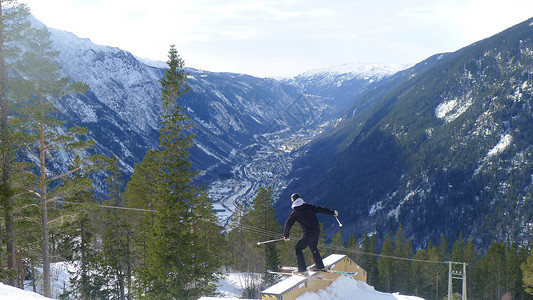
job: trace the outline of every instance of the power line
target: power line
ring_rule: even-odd
[[[332,245],[323,243],[318,244],[326,248],[356,254],[375,256],[379,257],[399,260],[419,262],[426,263],[431,263],[446,264],[449,262],[426,260],[411,258],[393,256],[364,251],[356,249],[351,249],[339,246]],[[264,234],[274,238],[284,236],[279,233],[260,228],[256,228],[248,226],[241,226],[241,229],[249,231],[255,233]],[[292,239],[288,241],[292,242],[297,242],[295,241],[301,237],[297,236],[294,240]]]
[[[103,208],[117,209],[128,210],[136,211],[149,212],[159,212],[156,210],[147,209],[135,208],[122,207],[116,206],[102,205],[98,205],[98,207]],[[71,204],[82,204],[84,203],[72,202],[66,201],[62,201],[62,203]]]

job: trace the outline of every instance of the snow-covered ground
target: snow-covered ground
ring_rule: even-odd
[[[50,299],[33,292],[21,290],[21,289],[0,283],[0,299],[5,300],[16,300],[37,299]]]
[[[319,290],[317,293],[307,292],[295,299],[298,300],[423,300],[421,297],[399,295],[398,293],[391,294],[375,291],[375,289],[364,282],[356,280],[347,276],[341,276],[328,287],[324,290]]]
[[[324,290],[320,290],[316,293],[310,292],[304,293],[295,300],[424,300],[418,297],[387,293],[377,291],[371,286],[362,281],[358,281],[348,276],[341,276],[328,287]],[[215,297],[203,297],[198,300],[222,300],[220,299],[231,300],[238,299],[238,291],[240,290],[238,273],[220,280],[219,285],[219,290],[227,296],[217,298]],[[225,293],[221,290],[233,285],[234,290],[232,293]]]
[[[303,294],[296,299],[299,300],[424,300],[421,298],[412,296],[408,296],[379,292],[364,282],[355,280],[348,276],[342,276],[337,279],[327,288],[316,293],[308,292]],[[203,297],[198,300],[230,300],[241,299],[240,296],[244,288],[250,280],[259,281],[261,274],[233,273],[228,273],[219,279],[218,286],[218,292],[222,295],[219,297]],[[26,291],[0,283],[0,300],[7,300],[44,299],[49,299],[34,292]],[[54,287],[63,284],[68,286],[67,271],[71,266],[67,266],[63,264],[54,264],[53,269],[57,273],[54,279]]]

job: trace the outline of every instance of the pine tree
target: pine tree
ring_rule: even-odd
[[[519,254],[518,254],[520,265],[520,269],[522,276],[522,282],[521,282],[519,295],[517,295],[516,299],[528,299],[526,298],[532,299],[533,297],[530,295],[533,295],[533,290],[532,290],[528,293],[526,290],[528,286],[531,287],[531,285],[532,281],[530,279],[529,284],[527,283],[526,282],[524,270],[524,264],[527,264],[528,258],[528,250],[526,246],[521,246],[519,249]]]
[[[60,251],[58,254],[70,262],[80,267],[70,273],[70,290],[63,293],[62,298],[90,299],[105,298],[108,296],[101,289],[105,282],[104,278],[101,275],[101,251],[96,245],[97,235],[96,222],[94,220],[97,210],[97,206],[90,188],[90,180],[83,174],[76,172],[73,180],[78,182],[87,186],[88,188],[67,196],[64,200],[64,206],[66,210],[70,210],[76,213],[76,217],[65,221],[64,225],[60,229],[59,233],[61,237],[59,242]]]
[[[234,270],[242,272],[249,271],[247,268],[250,264],[249,260],[251,255],[242,255],[242,253],[250,253],[250,244],[245,240],[244,226],[243,221],[245,217],[246,211],[243,205],[239,203],[235,208],[233,213],[231,217],[231,221],[230,226],[231,229],[227,237],[229,249],[227,256],[231,266]]]
[[[328,248],[328,251],[326,252],[326,256],[332,254],[344,253],[346,252],[346,248],[342,239],[342,232],[340,229],[333,237]]]
[[[472,299],[473,295],[473,288],[474,276],[473,271],[476,267],[477,260],[478,258],[477,251],[475,247],[471,236],[470,236],[464,248],[463,255],[463,261],[467,263],[467,298]]]
[[[228,243],[227,256],[233,270],[241,272],[240,279],[243,291],[242,296],[244,298],[251,298],[256,297],[261,285],[260,281],[252,270],[256,269],[257,262],[264,260],[263,256],[254,246],[255,243],[251,242],[247,237],[248,233],[244,223],[247,213],[247,211],[243,205],[239,203],[232,214],[230,228],[233,228],[228,235],[227,238]]]
[[[350,235],[348,241],[347,247],[349,256],[355,263],[360,264],[361,264],[362,260],[362,255],[360,254],[361,250],[357,241],[353,235]]]
[[[190,89],[187,84],[187,74],[184,69],[184,61],[179,57],[176,48],[172,45],[169,52],[168,68],[160,81],[163,105],[162,124],[159,149],[155,151],[155,190],[153,206],[157,213],[153,213],[153,225],[145,228],[143,242],[145,243],[141,264],[137,270],[137,277],[139,281],[139,295],[146,299],[176,298],[185,299],[195,299],[202,295],[211,294],[215,291],[214,281],[216,272],[223,262],[221,247],[223,242],[220,226],[216,225],[216,216],[212,210],[212,205],[205,192],[191,183],[197,173],[191,171],[188,150],[192,145],[194,136],[190,134],[192,124],[177,100]]]
[[[442,295],[447,295],[447,287],[448,271],[447,266],[443,264],[436,267],[435,269],[436,273],[434,278],[435,280],[436,296],[437,300]],[[439,261],[443,262],[444,261],[449,260],[450,256],[449,255],[449,247],[448,243],[444,234],[441,237],[439,244],[436,248],[436,252],[431,254],[430,258],[435,254],[437,259],[434,261]]]
[[[377,244],[377,238],[375,234],[369,235],[365,233],[363,237],[362,244],[362,250],[365,254],[361,261],[361,265],[367,272],[367,281],[370,285],[377,286],[378,284],[378,275],[379,271],[378,271]]]
[[[388,233],[382,247],[378,263],[379,279],[380,286],[386,293],[391,291],[393,275],[395,270],[394,269],[394,261],[388,257],[394,255],[394,248],[393,244],[392,235]]]
[[[410,274],[410,264],[408,260],[396,260],[393,274],[395,285],[394,290],[400,292],[405,293],[409,292],[409,276],[405,276],[405,274]],[[394,256],[410,259],[412,255],[412,247],[411,243],[409,239],[405,239],[401,223],[396,233],[394,240]]]
[[[414,260],[411,267],[410,272],[410,281],[412,284],[412,294],[416,296],[425,296],[429,295],[428,288],[427,290],[429,280],[432,280],[427,276],[426,269],[426,262],[419,262],[422,261],[426,261],[428,258],[427,251],[424,249],[419,249],[413,257]]]
[[[523,279],[525,291],[530,294],[533,295],[533,255],[530,255],[524,263],[522,263],[521,267],[523,274]]]
[[[148,211],[140,216],[138,212],[126,212],[132,224],[133,232],[141,232],[144,226],[149,226],[153,225],[155,212],[149,212],[154,210],[154,206],[156,190],[156,175],[157,165],[156,156],[157,152],[154,150],[148,150],[140,163],[135,165],[133,173],[129,181],[123,194],[124,202],[125,207],[144,210]],[[139,240],[140,236],[134,237],[140,242],[142,247],[143,242]]]
[[[16,239],[13,212],[14,208],[13,197],[15,193],[12,188],[13,157],[15,156],[16,143],[13,141],[11,133],[13,129],[8,117],[10,110],[9,106],[13,99],[8,99],[9,95],[8,91],[11,87],[12,81],[9,74],[15,74],[11,67],[20,59],[21,51],[17,44],[22,44],[25,35],[24,32],[30,27],[27,18],[29,11],[25,5],[19,4],[13,0],[0,0],[0,204],[4,210],[5,232],[5,237],[2,237],[2,233],[0,229],[0,238],[6,242],[7,260],[7,272],[0,272],[0,278],[7,274],[8,279],[7,283],[14,286],[16,277],[15,244]],[[4,266],[4,253],[0,249],[0,266]]]
[[[107,266],[101,271],[106,281],[115,283],[110,286],[101,288],[108,291],[108,295],[107,299],[126,299],[126,290],[131,293],[131,263],[130,248],[131,226],[124,211],[118,208],[122,206],[121,191],[124,182],[121,178],[121,171],[118,165],[118,158],[114,157],[111,159],[107,159],[106,170],[108,175],[105,179],[109,199],[103,203],[116,208],[112,209],[107,209],[100,214],[100,222],[103,226],[102,239],[102,255],[103,263]]]
[[[247,213],[243,223],[247,228],[253,228],[256,232],[247,232],[247,241],[252,244],[256,243],[258,239],[267,240],[278,236],[281,231],[281,226],[276,219],[273,204],[273,192],[271,187],[263,188],[264,187],[259,187],[251,210]],[[279,253],[276,244],[272,243],[256,247],[259,251],[264,253],[263,256],[264,258],[257,267],[256,272],[263,272],[263,286],[274,284],[276,280],[274,275],[266,273],[267,270],[275,270],[280,263]]]
[[[69,78],[61,78],[59,74],[60,64],[56,61],[58,53],[52,50],[50,34],[46,29],[32,29],[32,39],[29,43],[29,49],[24,55],[23,63],[18,68],[22,75],[16,85],[19,99],[24,99],[25,103],[20,103],[21,115],[26,117],[23,130],[26,135],[24,145],[29,161],[36,159],[38,172],[36,186],[30,191],[38,196],[41,208],[43,274],[43,295],[51,297],[50,270],[49,219],[48,214],[49,205],[64,197],[66,193],[75,192],[66,186],[70,175],[80,169],[73,169],[67,172],[56,174],[50,172],[50,157],[52,153],[65,152],[73,152],[91,147],[93,140],[80,140],[75,137],[87,134],[87,129],[76,126],[70,128],[68,132],[61,132],[56,129],[63,124],[51,116],[55,109],[53,103],[72,93],[83,93],[88,90],[88,85],[77,82],[73,84]],[[83,162],[79,168],[85,167],[89,162]],[[50,189],[53,184],[57,185],[55,189]]]
[[[497,241],[493,241],[490,245],[484,258],[485,262],[485,277],[487,281],[487,285],[485,287],[488,296],[493,298],[500,299],[504,295],[505,291],[504,285],[506,273],[506,258],[505,247],[503,243]]]
[[[519,255],[519,251],[518,246],[516,242],[511,245],[507,242],[507,260],[506,264],[507,270],[507,279],[506,290],[512,295],[513,299],[519,298],[522,287],[522,271],[520,268],[521,263]]]

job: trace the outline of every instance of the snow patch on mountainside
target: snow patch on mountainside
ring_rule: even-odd
[[[487,154],[484,158],[479,166],[474,172],[474,176],[478,174],[483,168],[487,163],[491,157],[497,155],[501,153],[511,145],[513,139],[511,135],[509,134],[505,134],[507,135],[502,135],[499,141],[493,148],[489,150]]]
[[[511,143],[512,141],[512,136],[509,134],[505,134],[507,135],[502,136],[500,140],[497,145],[490,150],[487,155],[489,157],[496,155],[503,152]]]
[[[435,110],[435,116],[440,119],[444,119],[448,124],[454,120],[462,114],[473,104],[473,100],[470,94],[467,94],[464,98],[460,99],[454,99],[440,103]]]

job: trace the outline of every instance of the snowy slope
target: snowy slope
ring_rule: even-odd
[[[195,134],[195,146],[189,150],[193,169],[200,171],[197,183],[205,185],[222,220],[227,220],[235,205],[252,201],[259,186],[272,186],[276,193],[288,184],[284,178],[291,170],[292,158],[290,153],[306,144],[327,128],[334,125],[338,117],[345,109],[354,105],[354,100],[367,89],[398,70],[391,66],[363,65],[345,65],[329,69],[312,71],[289,80],[278,80],[231,73],[218,73],[188,68],[188,80],[191,90],[180,101],[195,126],[191,131]],[[68,32],[49,28],[53,49],[59,51],[58,59],[62,75],[89,84],[89,91],[83,95],[71,95],[54,103],[59,110],[58,119],[64,122],[65,129],[75,125],[86,127],[89,131],[88,137],[95,140],[95,147],[87,153],[117,157],[127,182],[136,163],[140,162],[148,149],[154,149],[159,143],[159,134],[161,107],[159,79],[163,76],[165,63],[145,60],[119,48],[96,44]],[[98,173],[93,180],[98,197],[105,197],[104,174]],[[64,158],[50,168],[59,173],[65,172],[71,157],[63,153]],[[33,18],[32,22],[37,28],[46,26]]]
[[[339,82],[338,75],[344,75],[341,80],[356,79],[366,79],[372,81],[379,80],[396,73],[409,67],[408,65],[392,64],[373,64],[351,63],[344,64],[327,68],[312,69],[297,76],[301,78],[316,78],[318,77],[329,78],[331,82]]]
[[[297,300],[423,300],[421,297],[399,295],[398,293],[390,294],[392,293],[385,293],[377,291],[375,289],[364,282],[355,280],[353,278],[346,276],[341,276],[328,287],[324,290],[320,290],[316,293],[310,292],[305,293],[298,297]],[[209,297],[203,297],[198,300],[234,299],[238,299],[238,295],[229,295],[223,298]],[[223,294],[227,294],[221,291]]]
[[[5,300],[15,300],[38,299],[51,299],[32,292],[26,291],[7,285],[0,283],[0,299]]]
[[[404,300],[423,300],[422,298],[411,296],[404,296],[397,293],[392,294],[375,291],[375,289],[364,282],[355,280],[353,278],[346,276],[342,276],[333,282],[329,287],[324,290],[320,290],[316,293],[308,292],[295,299],[300,300],[397,300],[395,299]]]

